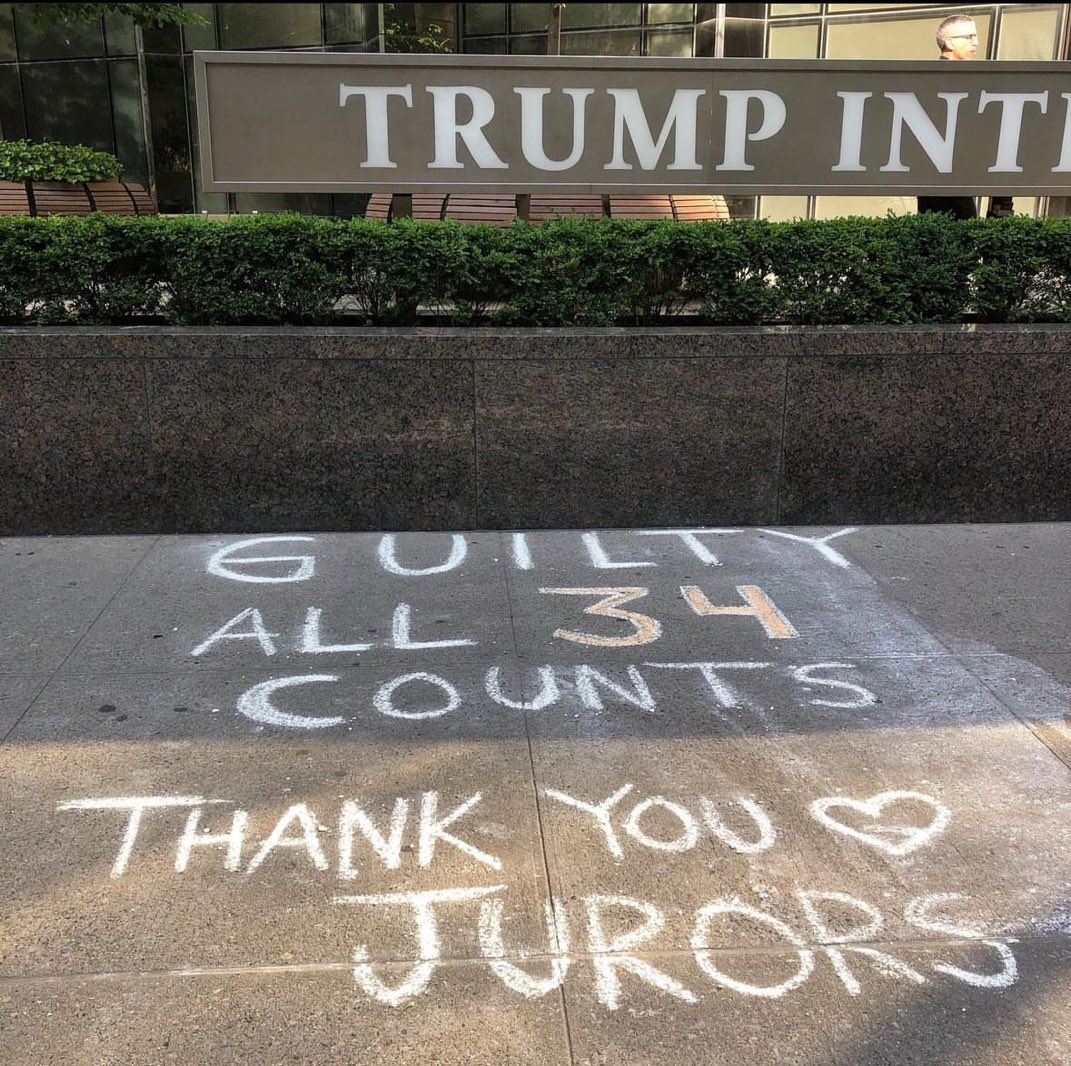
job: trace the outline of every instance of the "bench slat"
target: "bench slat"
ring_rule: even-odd
[[[668,218],[673,219],[673,210],[669,195],[652,194],[632,196],[614,194],[610,195],[610,209],[611,217],[645,220]]]
[[[453,194],[447,197],[444,217],[448,219],[507,227],[511,225],[516,217],[516,197],[512,195]]]

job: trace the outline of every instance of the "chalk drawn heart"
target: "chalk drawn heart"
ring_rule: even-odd
[[[951,817],[950,810],[930,796],[914,791],[887,791],[865,800],[835,797],[816,800],[810,807],[811,815],[826,827],[838,833],[852,837],[895,856],[903,856],[926,844],[946,827]],[[933,817],[927,826],[881,825],[877,820],[881,819],[886,807],[904,800],[925,804],[933,810]],[[829,813],[834,808],[844,808],[861,813],[878,822],[861,828],[846,824]]]

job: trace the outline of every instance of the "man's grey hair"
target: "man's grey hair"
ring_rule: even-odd
[[[939,50],[944,51],[947,47],[947,41],[948,31],[954,26],[958,24],[968,22],[973,24],[975,21],[974,16],[967,14],[957,14],[946,17],[939,25],[936,34],[936,39]]]

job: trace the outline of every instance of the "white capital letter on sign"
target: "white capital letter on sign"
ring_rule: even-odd
[[[906,92],[887,92],[882,94],[893,103],[892,127],[889,160],[887,164],[879,168],[881,172],[909,172],[910,168],[901,162],[901,146],[903,126],[907,125],[939,173],[948,173],[952,172],[955,137],[959,106],[969,93],[937,93],[946,103],[945,135],[941,135],[914,93]]]
[[[544,112],[543,97],[551,92],[550,88],[521,87],[513,89],[521,98],[521,147],[525,160],[538,169],[546,171],[563,171],[572,168],[581,158],[585,145],[585,128],[586,98],[594,93],[593,89],[566,88],[561,91],[573,100],[573,140],[571,152],[566,159],[558,161],[552,160],[545,154],[543,133],[544,125]]]
[[[993,93],[981,91],[978,112],[982,113],[991,102],[999,102],[1002,106],[1002,111],[996,162],[988,168],[988,172],[1009,173],[1022,172],[1023,168],[1018,163],[1018,152],[1025,105],[1030,102],[1039,104],[1042,114],[1047,113],[1048,92],[1034,93]]]
[[[865,172],[867,168],[861,164],[861,147],[865,101],[872,96],[873,92],[838,92],[837,96],[843,101],[842,122],[840,145],[840,157],[838,163],[830,169],[834,172]]]
[[[1060,160],[1052,170],[1054,173],[1071,171],[1071,93],[1060,93],[1061,97],[1065,102],[1065,121]]]
[[[389,151],[388,96],[400,96],[411,109],[413,105],[411,84],[400,86],[351,86],[340,82],[339,91],[339,106],[344,107],[352,96],[360,96],[365,99],[366,115],[366,137],[367,157],[359,166],[364,167],[396,168],[397,164],[391,161]]]
[[[714,168],[719,171],[753,171],[755,166],[747,164],[745,157],[746,142],[769,139],[779,132],[784,125],[787,114],[784,99],[769,90],[723,90],[719,92],[726,100],[725,150],[723,163]],[[747,119],[749,104],[754,99],[762,104],[763,118],[759,129],[752,133],[747,132]]]
[[[672,131],[674,133],[674,161],[666,168],[670,170],[702,170],[696,158],[698,99],[707,94],[705,89],[676,89],[658,139],[655,143],[638,91],[631,88],[610,88],[606,90],[615,100],[613,160],[603,168],[609,170],[632,170],[632,164],[625,162],[623,154],[624,132],[627,127],[641,170],[654,170]]]
[[[481,130],[494,118],[495,108],[493,97],[484,89],[473,86],[430,86],[425,89],[433,98],[435,158],[428,168],[464,169],[464,164],[457,159],[457,138],[461,138],[479,169],[508,169],[508,165],[498,157]],[[459,95],[468,97],[472,107],[472,118],[463,124],[457,120],[457,103]]]

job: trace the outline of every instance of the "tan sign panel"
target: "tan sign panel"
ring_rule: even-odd
[[[421,192],[657,192],[1071,195],[1071,64],[1051,62],[876,62],[277,53],[203,52],[194,54],[204,188],[209,191],[356,192],[378,190]]]

